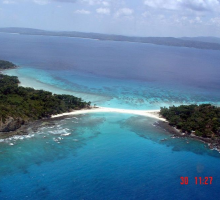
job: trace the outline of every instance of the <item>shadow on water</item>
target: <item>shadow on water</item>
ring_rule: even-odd
[[[32,165],[40,165],[45,162],[53,162],[59,159],[62,159],[69,155],[76,156],[78,149],[86,145],[88,141],[92,139],[97,137],[101,133],[99,130],[99,126],[105,121],[105,117],[93,117],[90,115],[81,115],[79,116],[59,121],[55,121],[54,126],[48,126],[40,127],[37,131],[32,138],[22,139],[15,139],[11,138],[0,143],[0,177],[9,174],[20,172],[24,174],[28,174],[28,168]]]
[[[173,138],[171,133],[165,130],[158,126],[156,126],[155,120],[149,118],[145,118],[140,116],[133,116],[135,117],[131,117],[126,120],[120,122],[121,127],[129,130],[146,139],[150,140],[154,142],[162,145],[166,145],[167,147],[171,147],[173,152],[177,152],[186,151],[194,153],[200,155],[207,155],[212,156],[220,159],[220,155],[217,151],[209,150],[208,145],[200,141],[194,139],[188,138]]]

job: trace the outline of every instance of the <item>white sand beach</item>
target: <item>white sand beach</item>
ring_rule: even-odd
[[[102,107],[98,107],[96,108],[87,109],[77,110],[72,112],[64,113],[56,115],[53,115],[52,118],[55,118],[65,116],[75,115],[91,113],[102,112],[109,112],[120,113],[131,114],[144,116],[157,119],[162,121],[166,121],[167,120],[159,116],[159,110],[139,110],[121,109],[116,108]]]
[[[38,90],[42,89],[58,94],[66,94],[73,95],[79,97],[83,99],[89,99],[94,103],[100,103],[100,102],[109,100],[109,97],[108,97],[101,95],[96,95],[87,93],[79,92],[75,92],[59,88],[58,87],[43,83],[37,80],[27,77],[21,75],[16,71],[19,69],[12,69],[8,70],[4,70],[3,74],[9,75],[18,76],[20,81],[20,86],[27,87],[31,87]],[[75,115],[91,113],[102,112],[108,112],[121,113],[139,115],[143,116],[157,119],[162,121],[166,121],[165,119],[159,116],[159,110],[141,110],[123,109],[107,107],[95,107],[97,108],[84,109],[80,110],[76,110],[72,112],[64,113],[56,115],[53,115],[52,118],[55,118],[65,116]]]

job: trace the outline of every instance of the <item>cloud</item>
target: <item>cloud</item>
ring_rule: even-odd
[[[220,17],[213,17],[215,18],[211,18],[210,20],[213,25],[215,25],[220,26]]]
[[[128,16],[132,15],[134,11],[132,9],[128,8],[123,8],[121,9],[120,9],[115,13],[115,17],[124,16]]]
[[[77,0],[51,0],[49,1],[54,2],[67,3],[75,3],[79,1]]]
[[[81,10],[76,10],[75,13],[80,14],[82,14],[87,15],[91,13],[91,12],[83,9]]]
[[[216,9],[216,6],[220,6],[220,4],[218,0],[166,0],[168,1],[160,0],[145,0],[144,3],[146,6],[157,9],[164,9],[175,10],[188,9],[196,11],[211,11]]]
[[[157,8],[162,9],[160,8],[167,9],[177,9],[179,5],[179,1],[181,0],[166,0],[168,1],[160,0],[145,0],[144,3],[146,6],[154,8]]]
[[[110,3],[105,1],[103,1],[102,4],[104,6],[110,6]]]
[[[15,1],[9,0],[5,0],[1,3],[6,4],[15,4]]]
[[[190,24],[198,24],[202,23],[202,21],[200,17],[195,17],[195,19],[193,19],[189,20]]]
[[[41,5],[45,5],[49,3],[55,2],[64,3],[75,3],[79,1],[80,0],[33,0],[34,3]]]
[[[33,0],[34,3],[41,5],[45,5],[49,3],[49,1],[47,0]]]
[[[55,2],[64,3],[81,3],[86,4],[91,6],[98,5],[104,6],[106,7],[110,6],[110,3],[108,1],[104,0],[31,0],[35,3],[41,5],[45,5],[49,3]],[[3,0],[6,2],[10,2],[13,0]]]
[[[99,0],[79,0],[80,2],[85,3],[91,5],[102,5],[107,4],[106,5],[109,3],[105,1]],[[104,4],[102,3],[104,2]]]
[[[181,2],[181,6],[183,6],[189,9],[197,11],[212,11],[216,9],[216,6],[220,6],[220,4],[218,0],[182,0]]]
[[[108,6],[109,4],[108,2],[101,0],[33,0],[33,2],[38,4],[41,5],[45,5],[49,3],[55,2],[64,3],[83,3],[89,5],[99,5]]]
[[[98,1],[96,0],[81,0],[82,3],[87,3],[85,4],[93,5],[97,4]]]
[[[143,12],[141,15],[146,18],[151,16],[152,15],[148,12]]]
[[[110,14],[110,9],[106,8],[99,8],[95,10],[97,11],[96,12],[100,14],[106,14],[106,15]]]
[[[52,2],[68,3],[75,3],[77,2],[87,4],[92,6],[94,5],[98,5],[107,6],[105,7],[110,6],[110,3],[108,1],[104,0],[49,0]]]

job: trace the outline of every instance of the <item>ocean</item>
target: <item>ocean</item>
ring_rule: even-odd
[[[220,177],[219,173],[220,155],[217,151],[210,150],[206,144],[195,140],[183,138],[172,138],[169,133],[157,126],[157,120],[136,115],[111,113],[96,113],[75,116],[60,120],[56,120],[53,124],[39,128],[37,132],[30,132],[28,136],[15,136],[11,138],[0,140],[0,199],[60,199],[64,200],[81,199],[127,199],[218,199],[219,195]],[[0,59],[8,60],[20,66],[16,69],[6,71],[5,74],[18,76],[23,86],[31,87],[48,90],[54,93],[62,93],[75,95],[100,106],[129,109],[158,109],[164,106],[197,103],[211,103],[219,106],[220,95],[219,91],[220,85],[219,75],[220,51],[162,46],[147,44],[125,42],[103,41],[87,39],[60,37],[34,36],[0,33]],[[195,177],[213,177],[212,184],[205,185],[195,184]],[[188,177],[188,184],[181,185],[180,177]]]

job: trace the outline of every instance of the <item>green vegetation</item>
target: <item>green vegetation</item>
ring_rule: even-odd
[[[80,98],[75,97],[70,95],[56,95],[46,91],[40,90],[36,90],[32,88],[25,88],[18,85],[19,81],[17,77],[13,76],[9,76],[0,74],[0,120],[4,123],[7,118],[11,117],[15,119],[20,118],[26,121],[40,119],[45,117],[49,117],[52,115],[70,111],[76,109],[80,109],[85,108],[90,106],[90,102],[85,102]]]
[[[0,60],[0,70],[3,69],[9,69],[17,67],[12,63],[8,61]]]
[[[161,108],[160,113],[160,115],[167,119],[170,125],[182,130],[182,132],[191,133],[193,130],[195,133],[195,135],[202,137],[214,138],[215,137],[220,137],[220,108],[215,106],[213,106],[210,104],[204,104],[200,105],[182,105],[177,107],[173,106],[168,108]]]

